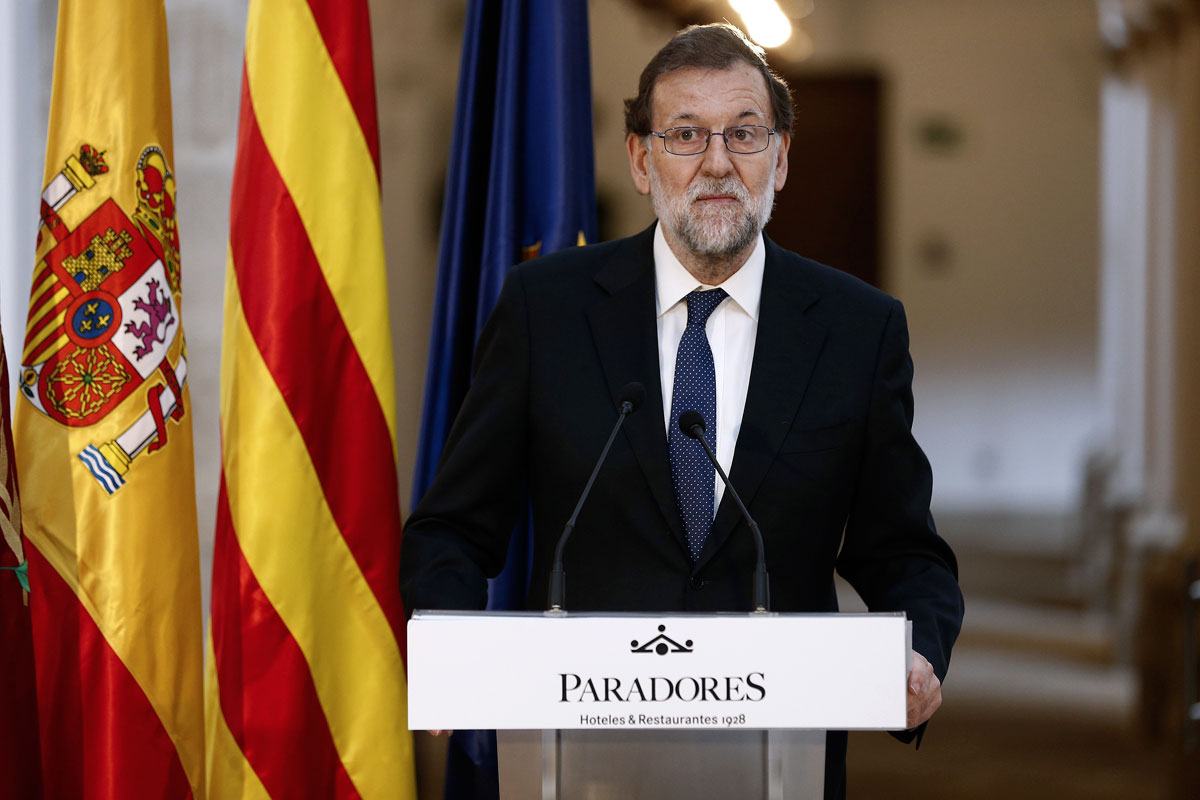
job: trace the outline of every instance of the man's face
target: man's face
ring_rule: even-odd
[[[789,138],[784,134],[775,135],[766,150],[753,154],[735,154],[728,151],[722,137],[713,136],[705,153],[687,156],[668,154],[658,136],[642,138],[632,134],[628,138],[632,175],[639,191],[650,196],[669,243],[702,258],[735,256],[750,247],[770,216],[775,191],[782,188],[786,179]],[[673,127],[694,126],[718,132],[735,125],[762,125],[770,127],[774,124],[767,87],[763,76],[749,64],[739,63],[722,70],[683,69],[664,75],[657,81],[652,99],[652,129],[661,132]]]

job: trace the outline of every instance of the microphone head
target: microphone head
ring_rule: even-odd
[[[622,406],[628,403],[629,405],[628,413],[632,413],[638,410],[645,400],[646,392],[644,385],[642,383],[634,381],[627,384],[621,389],[618,398],[618,405]]]
[[[679,418],[678,423],[679,427],[683,433],[694,439],[699,439],[706,429],[706,424],[702,415],[697,410],[689,410],[682,413]],[[699,430],[695,430],[698,426]]]

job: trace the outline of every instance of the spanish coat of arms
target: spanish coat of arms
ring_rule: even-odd
[[[160,147],[145,146],[136,166],[137,208],[130,216],[110,197],[72,230],[68,230],[58,212],[79,193],[95,186],[109,171],[102,152],[85,143],[43,191],[38,246],[39,259],[34,271],[29,315],[19,386],[24,397],[39,411],[61,425],[76,428],[93,426],[128,398],[143,395],[146,410],[114,440],[89,444],[77,456],[109,495],[120,489],[132,462],[142,451],[155,451],[167,443],[167,421],[184,417],[182,387],[187,377],[178,305],[180,286],[178,233],[175,225],[175,179]]]

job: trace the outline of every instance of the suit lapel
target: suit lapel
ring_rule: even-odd
[[[675,500],[663,421],[663,403],[658,355],[652,227],[627,242],[596,274],[595,281],[609,295],[589,308],[587,315],[599,357],[615,405],[622,388],[631,381],[639,381],[646,387],[646,398],[641,410],[626,419],[623,432],[640,465],[667,525],[686,552],[686,540]]]
[[[826,328],[805,313],[820,297],[804,286],[800,271],[787,262],[788,255],[767,238],[767,250],[755,348],[745,408],[730,473],[731,481],[748,507],[752,507],[754,497],[777,454],[798,410],[826,335]],[[727,490],[719,505],[713,527],[696,567],[702,567],[729,537],[741,518],[736,504]]]

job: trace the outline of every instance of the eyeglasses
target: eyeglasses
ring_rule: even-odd
[[[726,147],[729,152],[737,154],[754,154],[766,149],[775,130],[762,125],[741,125],[727,128],[723,131],[716,132],[700,127],[674,127],[662,132],[651,131],[650,135],[663,139],[666,151],[671,154],[684,156],[701,154],[707,150],[712,136],[722,136]]]

